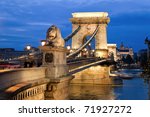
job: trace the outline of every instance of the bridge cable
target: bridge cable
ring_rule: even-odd
[[[81,28],[80,24],[77,29],[69,35],[68,36],[64,38],[65,42],[71,39]]]
[[[99,60],[88,64],[86,65],[81,66],[73,69],[69,70],[69,74],[74,74],[85,69],[90,67],[93,66],[97,65],[104,62],[108,61],[110,59],[102,59],[104,60]]]
[[[67,58],[68,58],[77,54],[82,50],[84,49],[82,48],[85,48],[92,40],[97,33],[99,28],[99,25],[98,25],[90,39],[83,45],[77,50],[74,52],[68,55],[67,54]]]

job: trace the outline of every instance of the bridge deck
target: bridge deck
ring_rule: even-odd
[[[68,62],[69,70],[69,74],[73,74],[85,69],[89,68],[89,67],[101,64],[101,65],[104,64],[108,64],[109,62],[109,64],[113,62],[109,59],[105,59],[95,58],[86,58],[88,59],[84,59],[80,60],[81,59],[77,60],[73,60],[70,62]]]

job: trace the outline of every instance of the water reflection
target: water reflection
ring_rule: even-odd
[[[120,100],[145,100],[149,99],[149,85],[146,83],[145,83],[143,78],[136,76],[140,73],[137,71],[131,70],[127,70],[122,72],[131,73],[135,74],[136,77],[134,77],[131,79],[124,79],[123,81],[123,85],[119,86],[101,85],[78,85],[71,85],[70,92],[70,99],[75,100],[73,99],[82,100],[113,100],[111,99]]]
[[[86,85],[85,84],[83,85],[71,85],[70,92],[70,99],[83,100],[108,100],[115,99],[115,96],[113,92],[113,88],[109,85],[110,86],[104,85],[105,86],[101,85],[88,85],[90,84]]]
[[[116,96],[116,99],[123,100],[147,100],[148,98],[148,84],[144,83],[144,79],[137,77],[135,78],[134,78],[130,80],[123,80],[123,86],[121,87],[114,87],[114,92]]]

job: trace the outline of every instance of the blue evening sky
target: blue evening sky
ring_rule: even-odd
[[[146,48],[146,45],[144,44],[144,40],[146,36],[150,36],[150,0],[0,0],[0,48],[8,47],[12,47],[22,51],[26,44],[30,44],[36,47],[40,45],[40,40],[45,39],[46,31],[52,24],[57,25],[61,30],[63,38],[64,37],[71,33],[72,26],[70,20],[68,19],[72,17],[71,13],[76,12],[108,12],[110,17],[111,21],[108,26],[108,43],[115,43],[119,46],[122,41],[125,45],[129,47],[133,47],[136,52],[140,49]]]

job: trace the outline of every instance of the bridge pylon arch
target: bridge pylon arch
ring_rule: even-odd
[[[70,20],[72,23],[72,31],[76,30],[78,28],[79,24],[81,28],[76,35],[73,36],[72,41],[72,49],[75,50],[79,48],[83,45],[83,41],[86,35],[92,35],[95,30],[98,24],[99,26],[99,28],[97,34],[95,36],[95,50],[96,48],[95,55],[96,57],[100,57],[107,58],[108,56],[107,39],[107,26],[110,21],[109,17],[107,12],[82,12],[78,13],[73,13],[72,16],[73,16]]]

